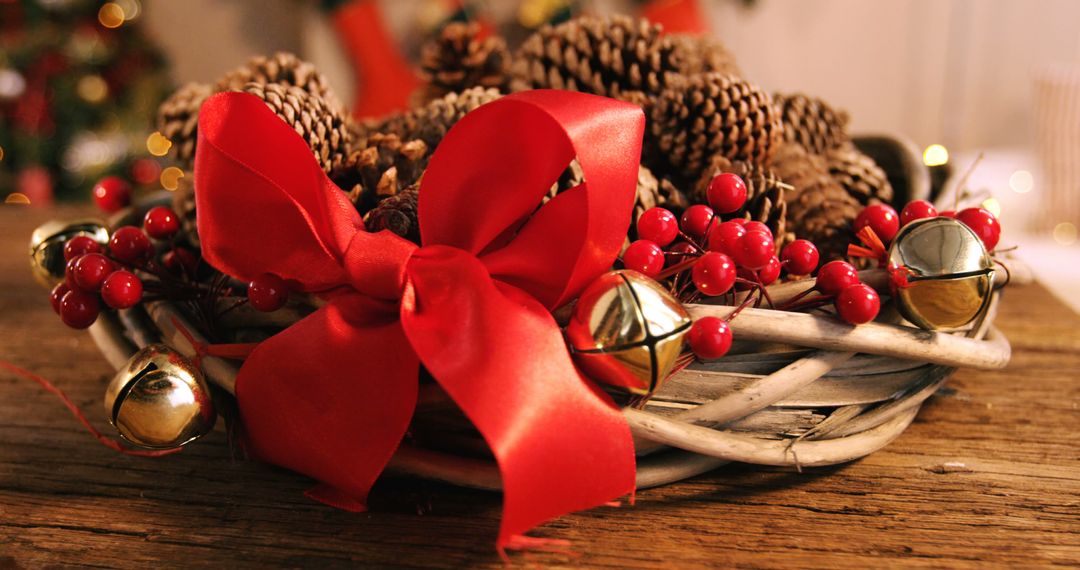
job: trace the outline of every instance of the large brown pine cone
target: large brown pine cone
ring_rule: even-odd
[[[708,73],[689,77],[664,90],[653,109],[651,125],[651,139],[658,155],[688,180],[697,180],[715,155],[719,155],[734,160],[743,160],[758,164],[766,163],[782,137],[782,124],[768,94],[756,86],[735,77],[717,73]]]
[[[669,37],[679,55],[678,60],[681,65],[680,72],[685,75],[714,72],[737,76],[742,76],[742,72],[738,67],[732,54],[720,41],[709,36],[681,34],[673,34]]]
[[[851,227],[861,208],[860,203],[829,175],[827,164],[823,158],[809,153],[799,145],[787,143],[781,147],[771,163],[772,168],[782,180],[794,188],[786,194],[788,228],[796,237],[810,240],[818,247],[823,261],[846,258],[847,245],[855,238]]]
[[[355,149],[349,154],[341,165],[331,174],[331,178],[342,188],[349,192],[350,197],[361,213],[366,213],[385,199],[398,194],[419,181],[430,157],[430,147],[420,139],[404,140],[396,134],[370,133],[354,145]]]
[[[854,145],[847,144],[828,151],[825,156],[831,176],[839,183],[857,200],[863,205],[877,202],[890,203],[893,197],[893,190],[886,174],[872,158],[860,152]]]
[[[403,140],[421,139],[433,150],[452,126],[469,112],[484,104],[498,99],[502,94],[495,88],[473,87],[460,93],[451,93],[405,113],[393,116],[382,122],[367,127],[370,131],[395,134]]]
[[[368,231],[375,232],[386,229],[419,245],[420,241],[417,206],[419,189],[417,185],[411,185],[395,195],[385,198],[365,216],[365,226]]]
[[[545,26],[525,40],[515,56],[512,68],[513,77],[511,86],[514,91],[542,88],[560,89],[592,93],[647,105],[668,83],[669,77],[682,71],[682,64],[671,39],[661,34],[661,27],[642,20],[620,15],[606,18],[580,17],[555,26]]]
[[[773,95],[774,105],[779,109],[784,126],[784,137],[786,141],[799,144],[812,154],[822,154],[849,141],[846,130],[849,119],[847,112],[834,109],[820,99],[801,94],[783,94],[777,93]]]
[[[271,56],[256,56],[243,65],[224,75],[215,86],[217,92],[234,91],[243,91],[248,83],[269,84],[278,84],[297,87],[322,100],[329,107],[341,113],[342,107],[340,101],[334,93],[324,75],[315,69],[314,65],[297,57],[294,53],[278,52]]]
[[[503,38],[492,36],[481,40],[477,37],[481,27],[475,22],[463,23],[454,21],[444,27],[438,37],[423,46],[420,60],[421,76],[426,83],[418,92],[418,103],[423,104],[451,93],[461,92],[473,87],[500,88],[505,85],[510,57]]]
[[[785,192],[786,185],[769,167],[742,161],[734,161],[719,155],[714,157],[693,188],[690,197],[693,203],[708,203],[707,192],[709,184],[716,175],[723,173],[732,173],[742,178],[747,187],[747,198],[744,208],[724,218],[741,218],[765,223],[770,229],[775,237],[778,250],[793,239],[787,227]]]
[[[159,106],[156,119],[156,130],[172,142],[170,152],[184,167],[189,169],[193,163],[197,136],[198,113],[204,101],[214,93],[213,86],[193,82],[185,85],[175,92]]]
[[[298,87],[274,83],[248,83],[243,90],[262,99],[268,107],[304,138],[325,172],[331,173],[343,164],[351,144],[352,135],[343,116],[319,97],[312,94]]]

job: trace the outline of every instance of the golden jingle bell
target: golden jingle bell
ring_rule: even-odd
[[[169,347],[161,344],[153,344],[145,347],[133,356],[126,367],[118,371],[107,388],[104,403],[110,421],[124,439],[138,446],[159,449],[175,448],[186,444],[211,431],[216,421],[216,413],[207,384],[202,374],[188,359]]]
[[[908,268],[908,286],[897,288],[894,295],[898,309],[908,321],[926,330],[953,329],[967,325],[984,315],[990,303],[994,278],[993,263],[981,239],[968,227],[953,218],[937,217],[915,221],[902,228],[895,238],[889,250],[889,262]]]
[[[669,374],[682,350],[684,336],[691,326],[691,319],[682,305],[656,282],[635,271],[620,270],[606,273],[585,289],[575,305],[566,334],[575,361],[590,377],[605,383],[624,388],[633,394],[649,394],[656,390]]]
[[[50,288],[64,278],[65,262],[63,251],[67,242],[76,236],[87,235],[104,246],[110,238],[108,230],[103,221],[89,219],[71,222],[66,222],[55,220],[47,222],[35,229],[31,236],[30,247],[31,264],[34,276],[42,285]]]

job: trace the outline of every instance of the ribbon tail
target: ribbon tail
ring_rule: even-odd
[[[566,513],[602,505],[634,490],[635,460],[630,428],[609,398],[582,377],[573,364],[557,324],[540,302],[515,287],[493,280],[480,260],[461,250],[444,246],[427,246],[414,255],[407,268],[410,280],[401,308],[402,326],[418,357],[484,436],[499,463],[504,489],[504,512],[498,540],[499,548],[515,545],[514,537],[539,524]]]
[[[308,493],[313,498],[351,511],[362,510],[368,491],[398,447],[414,411],[418,386],[418,362],[397,320],[396,308],[360,295],[345,295],[334,298],[328,305],[259,345],[244,363],[237,377],[237,398],[250,449],[258,458],[315,478],[324,484]]]

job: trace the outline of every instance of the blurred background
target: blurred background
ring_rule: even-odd
[[[981,154],[983,158],[967,182],[972,191],[985,193],[987,208],[1000,213],[1007,233],[1062,294],[1080,305],[1080,269],[1075,269],[1080,203],[1080,2],[1073,0],[587,0],[572,2],[564,0],[183,0],[0,0],[0,196],[10,203],[45,205],[55,201],[88,199],[91,184],[106,173],[121,173],[144,187],[168,187],[178,173],[154,155],[165,154],[152,134],[153,109],[174,87],[190,81],[210,82],[254,55],[291,50],[321,69],[345,102],[403,81],[387,69],[416,62],[422,42],[447,21],[476,18],[507,37],[512,47],[534,28],[578,14],[619,12],[649,15],[675,30],[712,34],[733,52],[746,77],[769,91],[804,92],[850,112],[853,133],[887,133],[909,139],[939,173],[963,174]],[[368,22],[346,34],[340,13],[369,4]],[[357,78],[365,57],[377,60],[386,80]]]

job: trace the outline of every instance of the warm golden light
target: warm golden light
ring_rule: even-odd
[[[1034,182],[1031,172],[1024,170],[1017,170],[1010,176],[1009,183],[1010,188],[1015,192],[1021,194],[1030,192],[1033,188]]]
[[[937,144],[933,144],[925,148],[923,156],[924,164],[931,167],[936,166],[941,166],[947,164],[949,160],[949,154],[947,149],[943,145]]]
[[[180,179],[184,176],[184,172],[179,168],[171,165],[163,170],[160,176],[160,181],[163,188],[170,191],[173,191],[177,189]]]
[[[5,199],[5,204],[24,205],[29,205],[31,202],[28,196],[19,192],[15,192],[8,195]]]
[[[147,149],[151,155],[161,157],[167,154],[172,145],[171,141],[159,132],[154,132],[147,138],[146,145]]]
[[[1053,230],[1052,234],[1054,241],[1063,246],[1069,246],[1074,244],[1077,240],[1078,231],[1076,226],[1069,222],[1063,222],[1056,225]]]
[[[123,24],[125,20],[125,16],[123,8],[115,2],[108,2],[99,8],[98,17],[99,23],[106,28],[117,28]]]
[[[4,151],[3,147],[0,147],[0,161],[2,161],[4,157]]]
[[[102,77],[97,75],[87,75],[79,79],[76,88],[79,97],[88,102],[95,104],[103,102],[107,97],[109,92],[108,85]]]
[[[141,6],[138,0],[115,0],[115,3],[121,8],[125,21],[130,21],[135,19],[141,14]]]
[[[981,207],[987,210],[994,215],[995,218],[1000,218],[1002,209],[1000,203],[996,198],[990,197],[982,202]]]

